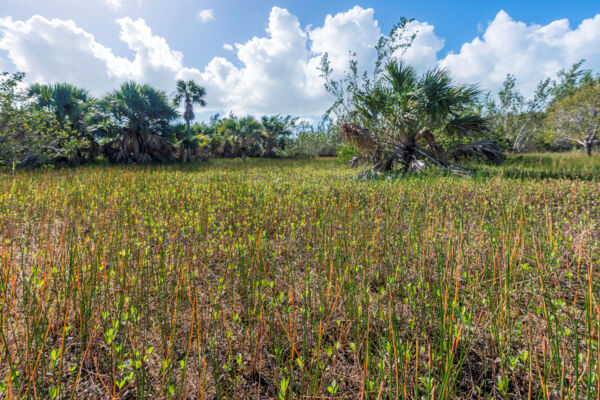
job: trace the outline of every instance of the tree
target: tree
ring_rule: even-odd
[[[574,94],[579,87],[595,83],[594,81],[591,70],[581,69],[585,61],[583,59],[576,63],[568,70],[563,69],[558,72],[557,75],[558,80],[555,80],[552,85],[551,92],[555,101]]]
[[[338,127],[329,120],[322,120],[316,126],[306,121],[301,121],[294,126],[294,135],[287,138],[285,148],[281,148],[278,153],[285,157],[291,157],[295,158],[302,157],[333,156],[337,156],[337,151],[342,143]]]
[[[221,120],[217,131],[224,139],[224,147],[223,152],[224,156],[231,156],[234,151],[241,156],[242,160],[246,161],[247,154],[250,146],[259,142],[261,138],[263,130],[262,126],[254,117],[250,116],[239,118],[232,114]],[[232,144],[236,145],[237,151],[227,147]]]
[[[75,134],[69,125],[63,126],[57,119],[53,112],[45,108],[41,109],[26,102],[27,96],[17,89],[25,75],[21,73],[9,74],[4,72],[0,76],[0,165],[38,165],[62,162],[73,160],[73,156],[76,149],[80,144],[77,140]]]
[[[513,75],[508,74],[501,89],[498,93],[499,105],[493,100],[488,97],[486,108],[488,118],[495,129],[502,137],[508,141],[511,150],[515,153],[520,153],[531,148],[536,138],[542,129],[545,116],[545,110],[547,106],[551,90],[550,79],[543,80],[537,86],[533,97],[529,101],[524,98],[516,87],[516,79]]]
[[[340,127],[341,136],[345,141],[357,146],[366,161],[373,162],[373,171],[384,172],[395,170],[398,163],[404,172],[422,169],[428,162],[456,172],[467,172],[449,163],[446,150],[450,150],[449,144],[445,149],[439,139],[450,143],[478,136],[487,131],[487,123],[473,107],[481,93],[474,85],[462,85],[454,83],[445,69],[433,69],[420,76],[411,66],[397,60],[411,44],[415,34],[407,38],[405,34],[408,20],[404,19],[392,31],[389,36],[383,36],[376,47],[377,56],[372,75],[359,71],[356,60],[351,60],[348,71],[340,81],[332,79],[333,73],[326,54],[322,59],[321,71],[325,81],[325,89],[336,97],[334,103],[324,117],[335,116]],[[503,155],[499,148],[490,140],[481,140],[467,148],[462,147],[462,151],[484,156],[495,162],[502,161]]]
[[[284,145],[284,139],[292,135],[294,126],[295,126],[297,119],[289,115],[284,117],[279,115],[269,117],[265,116],[261,117],[261,122],[264,129],[262,138],[263,156],[268,157],[276,157],[275,148],[283,149]]]
[[[177,90],[174,99],[175,106],[179,106],[183,103],[185,110],[183,116],[187,126],[187,141],[186,145],[187,149],[187,160],[191,160],[191,152],[192,144],[190,123],[195,117],[193,110],[193,105],[198,104],[203,107],[207,105],[203,97],[206,95],[206,90],[202,87],[198,85],[193,81],[189,81],[179,80],[177,83]]]
[[[456,172],[461,170],[449,163],[440,144],[436,141],[436,136],[457,139],[467,137],[474,132],[478,133],[486,130],[486,122],[479,114],[469,112],[472,105],[480,94],[478,87],[471,85],[462,85],[454,83],[445,69],[433,69],[419,76],[414,68],[403,63],[393,60],[388,63],[383,78],[372,88],[361,88],[355,92],[353,100],[354,105],[355,123],[342,125],[341,132],[343,138],[368,154],[376,169],[382,171],[391,171],[399,160],[403,172],[422,168],[426,161]],[[487,150],[483,148],[482,153],[493,159],[501,158],[491,144],[481,142],[480,146],[491,147]]]
[[[84,105],[87,101],[89,97],[88,91],[67,83],[60,83],[52,85],[33,84],[28,90],[28,96],[35,98],[35,103],[38,108],[46,108],[55,113],[57,120],[62,124],[71,123],[72,127],[79,131],[83,131],[84,109]]]
[[[120,139],[112,142],[105,148],[106,155],[112,162],[127,162],[132,161],[140,163],[146,163],[151,161],[162,162],[173,160],[175,147],[164,138],[170,128],[169,123],[177,117],[177,113],[169,102],[165,93],[155,89],[148,85],[139,85],[134,82],[126,82],[118,89],[111,92],[103,99],[103,104],[113,121],[118,127]]]
[[[54,114],[62,129],[69,124],[73,132],[82,143],[87,142],[86,147],[81,147],[77,149],[77,155],[80,160],[83,158],[82,152],[86,152],[90,158],[96,157],[99,152],[99,146],[93,133],[88,130],[87,117],[89,112],[93,106],[95,99],[91,98],[88,91],[67,83],[60,83],[51,85],[33,84],[27,91],[27,95],[34,100],[33,105],[39,109],[46,109]]]
[[[565,96],[555,102],[549,111],[547,121],[555,139],[558,140],[564,139],[577,144],[583,147],[586,155],[591,156],[593,146],[600,143],[600,79],[598,79],[592,84],[588,84],[577,89],[574,93]]]

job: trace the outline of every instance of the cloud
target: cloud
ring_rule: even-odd
[[[129,62],[131,75],[133,79],[154,85],[164,90],[171,90],[173,86],[173,78],[182,68],[183,54],[170,48],[166,40],[159,36],[153,35],[151,30],[143,19],[133,20],[127,16],[126,18],[118,19],[117,22],[120,27],[120,38],[135,54],[134,60]]]
[[[8,57],[17,69],[28,74],[28,80],[46,82],[67,81],[86,86],[93,90],[102,91],[115,86],[122,79],[135,77],[134,68],[131,62],[123,58],[115,56],[111,50],[95,41],[94,37],[80,28],[71,20],[65,21],[57,19],[48,20],[40,16],[35,16],[26,21],[14,21],[10,18],[0,19],[0,49],[8,51]]]
[[[209,105],[239,113],[290,113],[304,116],[321,115],[331,102],[330,96],[325,91],[319,69],[322,53],[328,52],[335,71],[339,77],[347,67],[352,52],[357,52],[356,58],[361,66],[371,65],[375,56],[375,45],[381,34],[372,9],[353,8],[346,12],[326,16],[323,26],[312,29],[303,29],[297,17],[285,9],[273,7],[269,16],[269,21],[264,37],[255,37],[245,43],[235,43],[235,49],[239,67],[221,57],[214,58],[203,71],[186,70],[180,75],[198,80],[207,86]],[[209,93],[214,93],[212,100]]]
[[[105,3],[111,8],[117,10],[115,9],[120,9],[123,5],[123,4],[122,0],[104,0]]]
[[[213,9],[205,9],[198,11],[197,16],[200,22],[202,23],[206,23],[210,21],[214,20],[214,13]]]
[[[445,42],[434,33],[434,26],[424,22],[412,21],[406,27],[406,35],[409,36],[414,34],[415,36],[413,43],[403,54],[396,54],[399,58],[423,72],[436,66],[438,60],[437,53],[443,49]]]
[[[312,53],[320,55],[327,52],[330,58],[331,66],[335,72],[340,73],[347,69],[353,53],[356,53],[359,69],[364,69],[370,66],[376,55],[375,46],[381,34],[378,24],[374,17],[374,12],[372,8],[366,9],[356,6],[346,12],[339,13],[334,16],[328,15],[323,26],[310,31],[311,47]],[[320,62],[320,57],[316,57],[313,62]]]
[[[324,89],[318,68],[323,51],[329,52],[338,76],[346,69],[350,51],[357,51],[360,62],[367,66],[374,58],[374,45],[380,34],[373,10],[356,7],[346,12],[327,17],[323,26],[310,30],[302,27],[297,17],[282,8],[273,7],[264,36],[253,38],[244,43],[223,46],[227,50],[233,51],[236,64],[222,57],[215,57],[202,69],[184,67],[182,53],[171,49],[166,40],[154,34],[143,19],[120,18],[116,22],[120,29],[120,38],[134,54],[133,58],[118,57],[108,48],[97,42],[93,36],[72,22],[35,16],[25,21],[14,21],[10,18],[0,19],[0,48],[8,51],[8,57],[17,69],[28,73],[28,81],[52,82],[68,81],[91,89],[94,94],[100,95],[129,79],[151,84],[164,90],[171,91],[177,78],[194,79],[207,88],[208,109],[212,111],[265,114],[270,113],[290,113],[307,116],[321,114],[331,101]]]
[[[568,20],[564,19],[554,21],[544,26],[534,24],[530,25],[514,20],[504,11],[500,11],[486,29],[482,36],[464,44],[459,53],[448,55],[439,62],[439,66],[448,68],[454,77],[463,81],[478,82],[483,88],[495,91],[499,88],[508,73],[515,75],[520,89],[527,95],[531,95],[539,81],[548,77],[553,77],[560,69],[567,68],[581,59],[587,59],[585,66],[596,70],[600,69],[600,13],[593,18],[584,20],[577,28],[571,29]]]
[[[94,37],[76,25],[74,21],[55,19],[49,20],[39,16],[35,16],[26,21],[14,21],[10,18],[0,19],[0,49],[5,50],[16,69],[27,73],[27,81],[50,82],[68,81],[88,88],[95,94],[99,95],[117,86],[123,81],[131,79],[146,83],[150,83],[164,90],[172,89],[174,77],[182,68],[182,54],[170,49],[165,39],[154,35],[143,19],[133,20],[129,18],[117,19],[120,30],[120,38],[135,54],[133,60],[116,56],[113,51],[97,42]]]
[[[239,68],[224,58],[215,57],[202,72],[192,69],[182,71],[181,75],[187,78],[194,78],[207,87],[209,106],[227,109],[239,113],[273,113],[282,112],[313,113],[318,111],[318,107],[313,107],[311,103],[319,99],[306,89],[307,78],[306,65],[308,59],[307,34],[301,27],[297,18],[284,9],[275,7],[271,11],[265,37],[255,37],[243,44],[235,43],[236,55],[240,63]]]
[[[321,26],[303,28],[297,17],[284,8],[272,7],[264,34],[242,43],[226,44],[222,48],[231,52],[230,58],[216,57],[200,69],[185,66],[182,53],[171,48],[165,38],[155,35],[143,19],[120,18],[116,20],[120,39],[134,54],[129,57],[120,57],[70,20],[48,19],[37,15],[23,22],[0,17],[0,51],[5,51],[8,56],[3,64],[12,62],[16,70],[26,72],[28,81],[51,82],[67,81],[90,89],[96,95],[101,95],[128,79],[151,84],[171,94],[177,79],[193,79],[207,88],[207,111],[265,114],[288,113],[306,117],[320,115],[331,103],[331,97],[325,92],[319,68],[323,52],[329,54],[335,77],[341,77],[354,51],[360,68],[371,68],[375,58],[375,45],[381,34],[373,9],[357,8],[327,16]],[[424,22],[415,21],[408,25],[408,32],[417,34],[412,47],[400,56],[422,71],[437,65],[447,68],[458,79],[470,82],[480,82],[483,88],[494,90],[500,86],[507,73],[514,73],[524,92],[531,91],[539,80],[571,65],[583,57],[587,59],[586,68],[600,69],[600,14],[572,29],[567,20],[558,20],[544,26],[530,25],[514,20],[501,11],[480,36],[463,45],[460,52],[438,59],[445,41],[436,35],[434,26]]]

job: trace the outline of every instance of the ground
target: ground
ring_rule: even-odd
[[[0,349],[0,397],[17,398],[373,398],[594,398],[599,395],[600,199],[600,157],[587,158],[577,155],[528,155],[510,158],[504,167],[478,166],[474,177],[454,177],[435,171],[418,176],[362,182],[352,178],[357,173],[333,159],[302,160],[217,160],[185,166],[93,166],[47,170],[0,171],[0,287],[2,319]]]

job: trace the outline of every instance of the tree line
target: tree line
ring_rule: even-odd
[[[539,82],[533,95],[528,99],[518,91],[516,78],[512,75],[508,74],[496,97],[488,93],[482,102],[481,107],[490,124],[490,131],[506,150],[515,153],[535,151],[563,151],[578,147],[582,148],[587,155],[591,155],[593,147],[600,144],[600,77],[594,77],[592,70],[582,68],[584,59],[567,70],[560,70],[555,79],[546,79]]]
[[[67,83],[23,85],[24,73],[3,73],[0,77],[0,164],[9,165],[80,164],[103,158],[113,163],[141,163],[187,161],[212,157],[240,157],[243,161],[248,157],[292,157],[333,156],[341,143],[341,137],[331,122],[324,121],[315,126],[290,115],[256,116],[213,115],[208,122],[195,122],[195,108],[206,106],[204,88],[191,81],[178,81],[172,96],[149,85],[127,82],[98,99],[84,89]]]
[[[520,153],[534,151],[562,151],[580,147],[588,156],[600,142],[600,77],[583,68],[583,61],[559,72],[555,78],[539,82],[533,95],[528,99],[520,93],[515,76],[508,75],[498,93],[484,93],[477,86],[455,82],[446,70],[434,69],[421,73],[400,61],[399,55],[411,46],[416,34],[404,35],[409,20],[404,19],[386,36],[382,36],[376,46],[377,56],[371,72],[359,72],[357,62],[352,59],[342,78],[334,80],[327,53],[322,57],[321,70],[326,89],[335,99],[319,124],[313,125],[290,115],[256,116],[214,115],[207,122],[195,122],[195,111],[206,105],[206,90],[192,81],[178,81],[172,96],[149,85],[127,82],[98,99],[84,89],[67,83],[24,85],[24,73],[0,74],[0,165],[79,164],[103,158],[113,163],[181,162],[212,157],[239,158],[245,161],[247,157],[282,157],[339,156],[355,163],[370,163],[377,172],[420,170],[428,165],[436,165],[454,172],[466,172],[456,163],[460,158],[478,156],[495,163],[503,162],[505,152]]]
[[[402,19],[387,36],[382,36],[376,46],[377,58],[369,71],[359,71],[357,59],[352,59],[341,77],[337,80],[326,53],[321,60],[321,73],[325,81],[325,89],[336,99],[325,115],[335,120],[344,141],[353,146],[356,152],[353,162],[373,165],[365,174],[419,171],[428,166],[435,165],[455,173],[471,173],[457,164],[465,157],[479,157],[497,164],[502,162],[506,152],[546,151],[569,150],[576,146],[582,147],[587,155],[591,155],[593,147],[600,143],[600,76],[593,77],[592,71],[582,69],[583,60],[568,70],[561,70],[555,79],[546,79],[539,83],[532,98],[527,99],[518,91],[515,77],[509,74],[497,94],[483,92],[477,85],[454,82],[448,70],[436,68],[421,73],[411,66],[401,61],[402,55],[412,44],[416,33],[408,34],[406,29],[411,20]]]

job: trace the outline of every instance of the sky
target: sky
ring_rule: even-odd
[[[508,73],[515,75],[519,89],[530,96],[538,82],[585,58],[584,67],[600,73],[600,3],[596,0],[561,1],[557,0],[483,1],[384,1],[306,0],[302,1],[232,0],[0,0],[0,70],[26,72],[28,82],[52,83],[66,81],[89,89],[93,95],[100,96],[128,79],[150,84],[172,94],[177,79],[193,79],[207,89],[207,108],[199,115],[202,120],[215,112],[260,115],[281,113],[311,118],[318,117],[331,103],[331,97],[325,92],[318,68],[322,54],[328,53],[336,76],[340,76],[347,67],[350,52],[356,52],[360,68],[368,69],[373,63],[377,39],[403,17],[414,18],[408,29],[417,35],[413,45],[401,58],[421,71],[431,68],[447,68],[457,81],[479,84],[483,90],[497,91]]]

